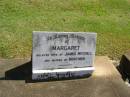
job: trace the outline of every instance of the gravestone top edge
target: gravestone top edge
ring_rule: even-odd
[[[97,35],[97,33],[95,32],[66,32],[62,31],[64,32],[60,31],[33,31],[33,34],[38,33],[76,33],[74,34],[79,33],[84,33],[89,34],[93,34]]]

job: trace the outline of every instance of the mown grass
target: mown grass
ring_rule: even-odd
[[[32,42],[32,31],[66,31],[73,31],[92,32],[96,32],[98,33],[97,44],[97,50],[96,54],[99,55],[107,55],[113,59],[119,59],[123,53],[130,49],[130,0],[1,0],[0,3],[0,57],[3,58],[16,58],[21,57],[25,58],[31,56]]]

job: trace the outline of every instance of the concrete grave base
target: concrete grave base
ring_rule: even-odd
[[[32,80],[43,80],[56,79],[60,79],[71,78],[84,77],[90,75],[91,75],[94,70],[94,67],[89,67],[85,68],[80,68],[66,69],[62,69],[48,70],[33,70]]]
[[[28,78],[28,76],[33,75],[29,72],[32,72],[31,68],[31,64],[30,60],[26,59],[0,59],[0,97],[130,97],[130,87],[127,86],[122,79],[120,74],[116,69],[109,58],[105,56],[97,56],[95,59],[94,65],[95,69],[91,76],[86,78],[80,79],[65,80],[55,81],[37,82],[31,83],[33,82],[27,83],[26,82],[26,78]],[[4,78],[8,77],[8,80],[4,79]],[[8,75],[8,76],[5,75],[6,71]],[[18,77],[22,77],[21,79]]]

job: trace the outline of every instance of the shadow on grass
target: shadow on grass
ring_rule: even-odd
[[[41,82],[45,82],[60,81],[73,80],[78,79],[82,79],[87,78],[91,76],[91,74],[87,74],[82,77],[77,76],[79,77],[62,78],[59,79],[55,78],[49,78],[46,80],[32,80],[32,61],[30,61],[28,62],[23,64],[19,66],[9,70],[5,72],[5,77],[1,77],[0,80],[25,80],[26,83],[32,83]]]

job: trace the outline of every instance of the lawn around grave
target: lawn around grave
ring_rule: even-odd
[[[98,37],[97,38],[97,46],[96,55],[107,55],[113,59],[119,59],[123,53],[130,49],[130,0],[1,0],[0,3],[0,57],[3,58],[24,58],[31,57],[32,49],[32,31],[58,31],[81,32],[97,32]]]

